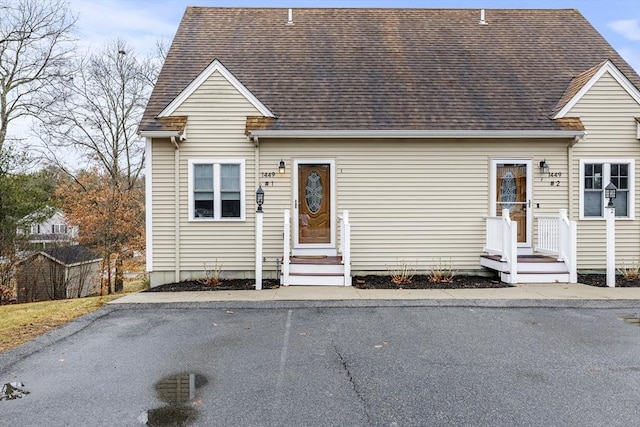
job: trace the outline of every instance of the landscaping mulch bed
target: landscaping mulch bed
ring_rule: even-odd
[[[467,289],[512,287],[510,285],[500,282],[496,277],[474,276],[454,276],[451,282],[430,282],[429,276],[423,275],[413,276],[410,283],[402,284],[393,283],[390,276],[379,275],[353,276],[353,286],[362,289]],[[217,285],[209,285],[200,280],[191,280],[157,286],[149,289],[144,292],[165,292],[249,290],[255,290],[255,279],[224,279]],[[606,274],[578,274],[578,282],[584,284],[597,287],[606,287]],[[616,287],[640,287],[640,278],[628,279],[618,275],[616,279]],[[274,289],[279,287],[279,279],[263,279],[263,289]]]
[[[414,275],[411,279],[411,283],[395,284],[390,276],[378,275],[368,275],[366,276],[357,276],[353,277],[353,285],[360,289],[466,289],[489,288],[499,288],[510,287],[512,286],[501,282],[495,277],[475,276],[466,276],[462,275],[453,277],[450,282],[437,282],[429,281],[430,277],[426,275]]]
[[[452,282],[430,282],[428,276],[413,276],[410,283],[398,285],[392,282],[390,276],[369,275],[367,276],[353,276],[353,285],[360,289],[452,289],[475,288],[495,288],[510,287],[510,285],[501,282],[495,278],[479,276],[454,276]],[[192,291],[214,291],[237,290],[255,290],[255,279],[224,279],[217,285],[209,285],[201,280],[191,280],[157,286],[149,289],[144,292],[169,292]],[[279,287],[279,279],[263,279],[263,289],[273,289]]]
[[[194,291],[215,291],[238,290],[255,290],[255,279],[223,279],[218,285],[210,285],[200,280],[190,280],[166,284],[150,288],[143,292],[171,292]],[[262,285],[263,289],[271,289],[279,287],[279,280],[275,279],[263,279]]]
[[[606,274],[578,274],[578,282],[584,284],[597,287],[606,287]],[[620,275],[616,275],[615,286],[618,287],[640,287],[640,277],[636,278],[626,278]]]

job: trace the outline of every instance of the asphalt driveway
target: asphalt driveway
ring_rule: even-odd
[[[172,419],[189,419],[196,426],[339,426],[496,425],[629,426],[640,420],[640,329],[632,320],[640,316],[639,309],[424,307],[330,307],[244,308],[220,303],[187,307],[141,305],[108,307],[39,341],[0,356],[0,383],[21,382],[30,393],[19,399],[0,402],[0,418],[5,425],[38,426],[106,426],[171,425]]]

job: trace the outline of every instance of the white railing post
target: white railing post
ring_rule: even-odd
[[[282,280],[281,284],[287,287],[290,283],[289,278],[290,256],[290,236],[291,232],[290,219],[290,210],[285,210],[284,213],[283,250],[282,271]]]
[[[605,207],[606,233],[606,285],[609,287],[615,287],[615,276],[616,272],[615,265],[615,207]]]
[[[509,246],[507,246],[509,255],[508,258],[509,268],[511,281],[510,283],[514,284],[518,283],[517,270],[517,222],[509,220],[507,222],[509,228],[507,233],[506,233],[509,237]]]
[[[574,221],[569,221],[570,227],[569,237],[570,245],[569,253],[570,255],[568,265],[569,263],[570,283],[578,283],[577,276],[577,223]]]
[[[511,222],[508,209],[502,209],[502,219],[501,223],[502,235],[502,245],[503,259],[509,260],[510,254],[509,249],[511,245],[509,241],[511,234],[509,229],[509,225]]]
[[[256,213],[255,221],[256,219],[256,232],[255,265],[255,277],[256,285],[255,283],[256,290],[262,290],[262,279],[263,257],[263,211],[259,209]]]
[[[344,269],[344,286],[351,286],[351,272],[350,249],[350,240],[351,230],[349,216],[349,212],[345,210],[341,219],[341,231],[340,250],[342,254],[342,258]]]
[[[505,255],[507,266],[510,276],[510,283],[517,283],[517,222],[511,221],[510,216],[509,209],[502,209],[503,227],[503,248]]]

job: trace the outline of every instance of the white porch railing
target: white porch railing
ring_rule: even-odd
[[[289,278],[290,266],[291,244],[291,217],[290,210],[284,210],[284,224],[283,241],[284,239],[283,248],[282,273],[281,285],[285,286],[289,286],[290,282]]]
[[[575,221],[569,221],[566,209],[561,209],[558,216],[537,216],[538,226],[537,246],[535,247],[535,251],[548,254],[557,257],[558,261],[563,261],[569,270],[569,279],[570,283],[577,283],[577,227]]]
[[[492,255],[499,255],[502,261],[506,262],[507,266],[506,270],[509,274],[509,283],[517,283],[517,222],[510,220],[509,209],[503,209],[501,217],[486,217],[486,244],[483,250]]]
[[[349,219],[349,211],[345,210],[340,218],[340,235],[339,252],[342,256],[342,261],[344,268],[344,272],[345,286],[351,286],[351,270],[350,251],[351,227]]]

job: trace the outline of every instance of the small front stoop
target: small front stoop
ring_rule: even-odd
[[[517,257],[517,283],[530,283],[534,284],[551,283],[570,283],[570,275],[568,267],[563,261],[553,257],[537,254],[535,255],[521,255]],[[484,254],[480,256],[481,265],[488,268],[499,272],[501,281],[507,283],[514,283],[508,270],[508,263],[502,260],[499,255],[494,255]]]
[[[342,256],[290,256],[289,285],[347,286],[351,286],[351,277],[345,277],[345,271]]]

